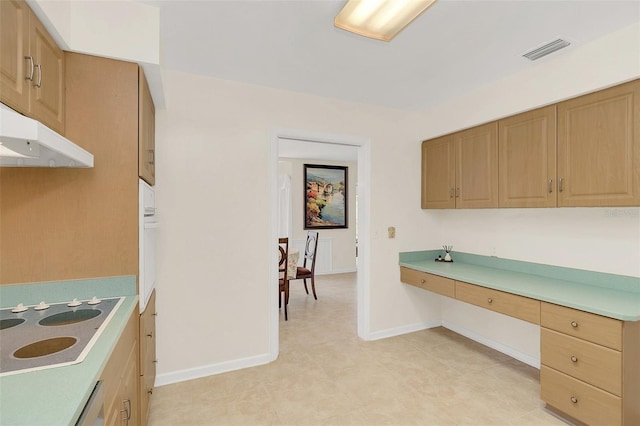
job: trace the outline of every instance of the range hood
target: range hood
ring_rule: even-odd
[[[67,139],[36,120],[23,116],[5,105],[0,103],[0,166],[7,167],[60,167],[89,168],[94,166],[94,158],[92,154]]]

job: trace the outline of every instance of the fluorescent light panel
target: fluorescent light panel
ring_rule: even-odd
[[[334,19],[334,25],[339,28],[367,37],[389,42],[401,31],[437,0],[348,0],[347,3]]]

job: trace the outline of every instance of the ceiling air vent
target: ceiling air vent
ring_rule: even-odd
[[[536,60],[542,57],[561,49],[570,45],[568,41],[562,39],[558,39],[539,47],[524,54],[522,56],[532,61]]]

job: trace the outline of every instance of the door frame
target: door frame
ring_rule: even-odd
[[[360,338],[367,340],[370,333],[370,296],[370,219],[371,145],[371,139],[357,136],[316,133],[302,130],[288,129],[273,129],[271,133],[270,160],[270,210],[269,219],[270,227],[268,247],[278,238],[278,177],[279,139],[294,139],[303,141],[341,145],[349,145],[357,147],[358,155],[358,180],[356,190],[358,198],[358,215],[357,219],[358,233],[357,280],[357,333]],[[267,299],[269,320],[269,353],[272,360],[277,359],[279,352],[279,310],[278,305],[279,291],[270,291]],[[277,261],[270,262],[269,282],[277,282],[278,271]]]

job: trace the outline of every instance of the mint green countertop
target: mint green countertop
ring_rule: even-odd
[[[517,261],[463,253],[452,252],[453,263],[433,261],[440,255],[444,257],[444,251],[440,250],[423,251],[399,253],[399,265],[405,267],[457,280],[540,300],[625,321],[640,321],[640,278]]]
[[[2,308],[14,306],[20,303],[27,305],[37,304],[43,299],[48,303],[58,303],[70,300],[75,297],[80,300],[89,299],[95,295],[100,298],[125,296],[122,303],[86,357],[81,363],[69,366],[57,367],[0,377],[0,426],[37,426],[74,425],[79,417],[125,326],[133,311],[137,309],[136,280],[135,276],[67,281],[46,283],[0,286],[0,304]]]

